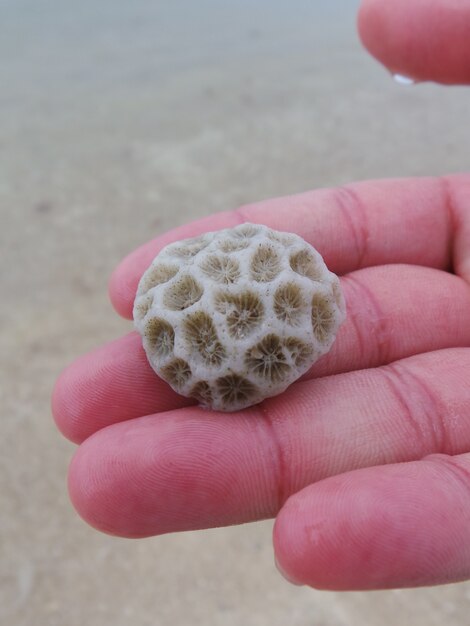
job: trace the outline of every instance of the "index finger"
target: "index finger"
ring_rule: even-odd
[[[140,278],[160,249],[171,242],[210,231],[234,226],[247,221],[265,224],[274,229],[295,232],[318,249],[330,269],[337,274],[344,274],[364,267],[385,264],[404,263],[447,269],[453,264],[459,272],[470,274],[470,267],[464,268],[470,253],[464,250],[470,248],[470,232],[464,227],[465,209],[470,203],[470,175],[458,175],[445,178],[418,178],[360,182],[333,189],[322,189],[284,198],[269,200],[245,206],[230,212],[219,213],[185,225],[157,238],[142,246],[125,258],[112,275],[109,289],[111,301],[118,313],[130,319],[136,290]],[[458,227],[459,236],[452,245]]]

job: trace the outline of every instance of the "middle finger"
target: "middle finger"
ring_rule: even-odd
[[[347,317],[330,352],[319,360],[303,378],[312,378],[383,365],[416,354],[451,347],[470,345],[470,326],[466,321],[470,303],[470,291],[465,281],[449,273],[429,268],[405,265],[390,265],[367,268],[350,273],[341,279],[347,306]],[[132,333],[83,356],[65,370],[57,382],[53,398],[53,411],[59,427],[66,436],[79,443],[98,430],[108,425],[149,414],[171,410],[194,404],[192,400],[178,395],[150,369],[138,333]]]

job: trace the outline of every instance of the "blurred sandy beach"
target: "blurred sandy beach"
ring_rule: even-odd
[[[0,621],[10,626],[199,625],[386,626],[391,625],[462,626],[470,609],[470,583],[420,590],[341,594],[291,587],[278,576],[272,561],[271,522],[135,541],[110,538],[90,529],[78,518],[68,501],[65,472],[74,447],[58,434],[50,417],[49,398],[55,377],[74,357],[131,329],[131,324],[117,318],[106,298],[108,276],[120,258],[150,237],[189,220],[250,201],[366,178],[441,174],[470,168],[470,89],[429,86],[400,87],[361,49],[355,30],[356,3],[351,0],[237,1],[104,1],[0,0],[0,231],[2,304],[0,308],[1,418],[0,459]]]

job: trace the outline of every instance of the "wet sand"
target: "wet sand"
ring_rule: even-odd
[[[469,169],[470,130],[468,123],[470,89],[431,86],[399,87],[361,49],[354,30],[354,1],[290,3],[241,1],[228,7],[215,1],[162,3],[116,1],[67,3],[6,1],[0,4],[0,244],[2,253],[0,331],[2,433],[0,447],[1,619],[10,626],[140,625],[226,625],[363,626],[464,624],[470,607],[470,587],[467,583],[431,589],[349,594],[319,592],[287,585],[273,568],[270,522],[134,541],[106,537],[87,527],[73,511],[66,493],[66,471],[74,446],[58,436],[50,416],[49,396],[59,370],[78,355],[131,329],[113,313],[106,294],[108,276],[121,257],[150,236],[195,218],[251,201],[365,178],[437,174]]]

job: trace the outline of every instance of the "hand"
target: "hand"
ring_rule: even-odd
[[[315,365],[306,377],[278,397],[236,414],[218,414],[200,409],[176,394],[151,371],[135,332],[80,358],[61,375],[54,390],[53,409],[58,426],[67,437],[81,444],[72,462],[69,477],[70,494],[79,513],[96,528],[117,535],[133,537],[240,523],[275,516],[274,546],[279,566],[291,580],[326,589],[367,589],[443,583],[470,578],[470,322],[470,175],[443,178],[368,182],[250,205],[184,226],[143,246],[124,260],[111,278],[110,295],[117,312],[129,318],[138,279],[161,247],[171,241],[249,221],[300,234],[321,252],[329,268],[341,275],[349,314],[330,353]],[[361,33],[368,29],[365,9],[361,16]]]

